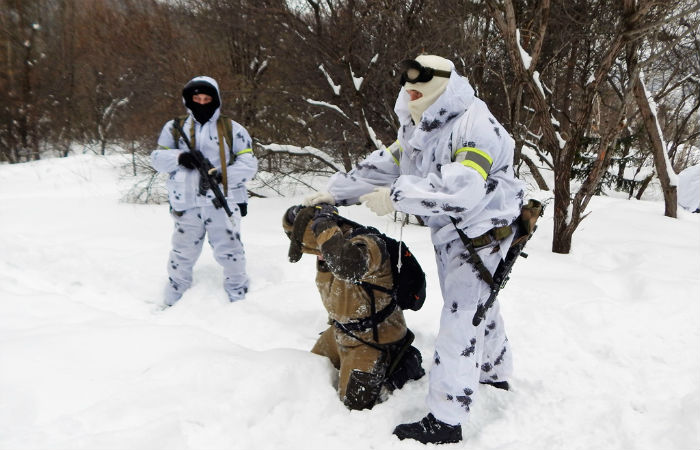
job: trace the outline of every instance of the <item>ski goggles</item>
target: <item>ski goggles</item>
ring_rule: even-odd
[[[401,62],[402,72],[400,79],[400,85],[404,86],[406,82],[414,83],[419,82],[427,82],[436,76],[450,79],[451,71],[440,70],[424,66],[415,60],[408,59]]]

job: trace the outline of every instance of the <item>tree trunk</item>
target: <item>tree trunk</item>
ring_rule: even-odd
[[[649,101],[644,83],[641,77],[637,76],[636,82],[634,88],[634,95],[641,114],[643,118],[646,130],[650,140],[652,142],[654,161],[658,178],[661,184],[664,197],[665,207],[665,216],[675,218],[677,217],[677,191],[676,186],[672,183],[669,171],[674,170],[670,166],[666,154],[666,147],[656,113]]]
[[[573,234],[571,230],[570,223],[571,219],[569,210],[570,208],[571,198],[569,178],[570,171],[563,168],[559,168],[555,172],[554,207],[555,209],[553,214],[554,224],[553,231],[552,250],[554,253],[567,254],[570,252]]]
[[[635,198],[638,200],[641,200],[641,198],[644,192],[653,178],[653,174],[651,174],[642,181],[642,182]]]
[[[641,115],[652,146],[656,171],[662,187],[665,203],[665,216],[677,218],[677,198],[676,187],[671,178],[671,173],[675,175],[668,159],[666,145],[657,114],[655,106],[651,104],[647,90],[639,69],[630,73],[633,94]],[[623,0],[623,7],[628,28],[633,29],[635,25],[635,17],[639,10],[649,5],[638,5],[635,0]],[[628,67],[636,67],[638,63],[640,41],[636,41],[629,44],[627,50]]]

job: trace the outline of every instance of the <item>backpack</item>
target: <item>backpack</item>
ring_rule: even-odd
[[[391,265],[394,284],[392,289],[388,290],[380,286],[365,282],[360,283],[367,289],[375,289],[384,292],[391,292],[396,304],[403,310],[410,310],[417,311],[423,306],[426,295],[426,285],[425,274],[417,260],[404,242],[400,242],[382,233],[372,227],[361,227],[352,234],[371,234],[380,238],[384,241]]]

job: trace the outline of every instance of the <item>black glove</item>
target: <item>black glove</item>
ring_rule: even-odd
[[[200,151],[195,150],[192,152],[182,152],[178,157],[178,164],[188,169],[195,169],[197,166],[197,160],[192,153],[196,152],[200,156],[200,160],[204,158]]]
[[[247,214],[247,203],[237,203],[238,206],[242,217],[245,217]]]
[[[326,229],[330,223],[335,223],[339,217],[337,208],[334,206],[326,203],[322,203],[315,206],[316,211],[312,219],[311,230],[317,235]]]

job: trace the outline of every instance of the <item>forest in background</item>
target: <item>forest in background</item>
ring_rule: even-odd
[[[392,109],[398,92],[398,63],[421,53],[439,54],[452,60],[516,141],[516,171],[526,171],[542,190],[554,191],[554,252],[569,253],[573,233],[583,219],[589,200],[604,188],[621,190],[638,199],[655,176],[663,189],[667,217],[676,217],[675,173],[697,162],[700,137],[700,6],[695,0],[668,2],[645,0],[295,0],[168,0],[0,0],[0,162],[16,163],[72,153],[76,147],[103,154],[108,147],[117,146],[134,155],[134,170],[152,178],[147,158],[165,121],[184,113],[180,93],[185,82],[197,75],[211,75],[222,86],[223,112],[244,125],[253,136],[261,170],[280,178],[333,172],[339,167],[349,170],[362,156],[395,140],[397,121]],[[551,186],[537,169],[544,166],[555,175]]]

